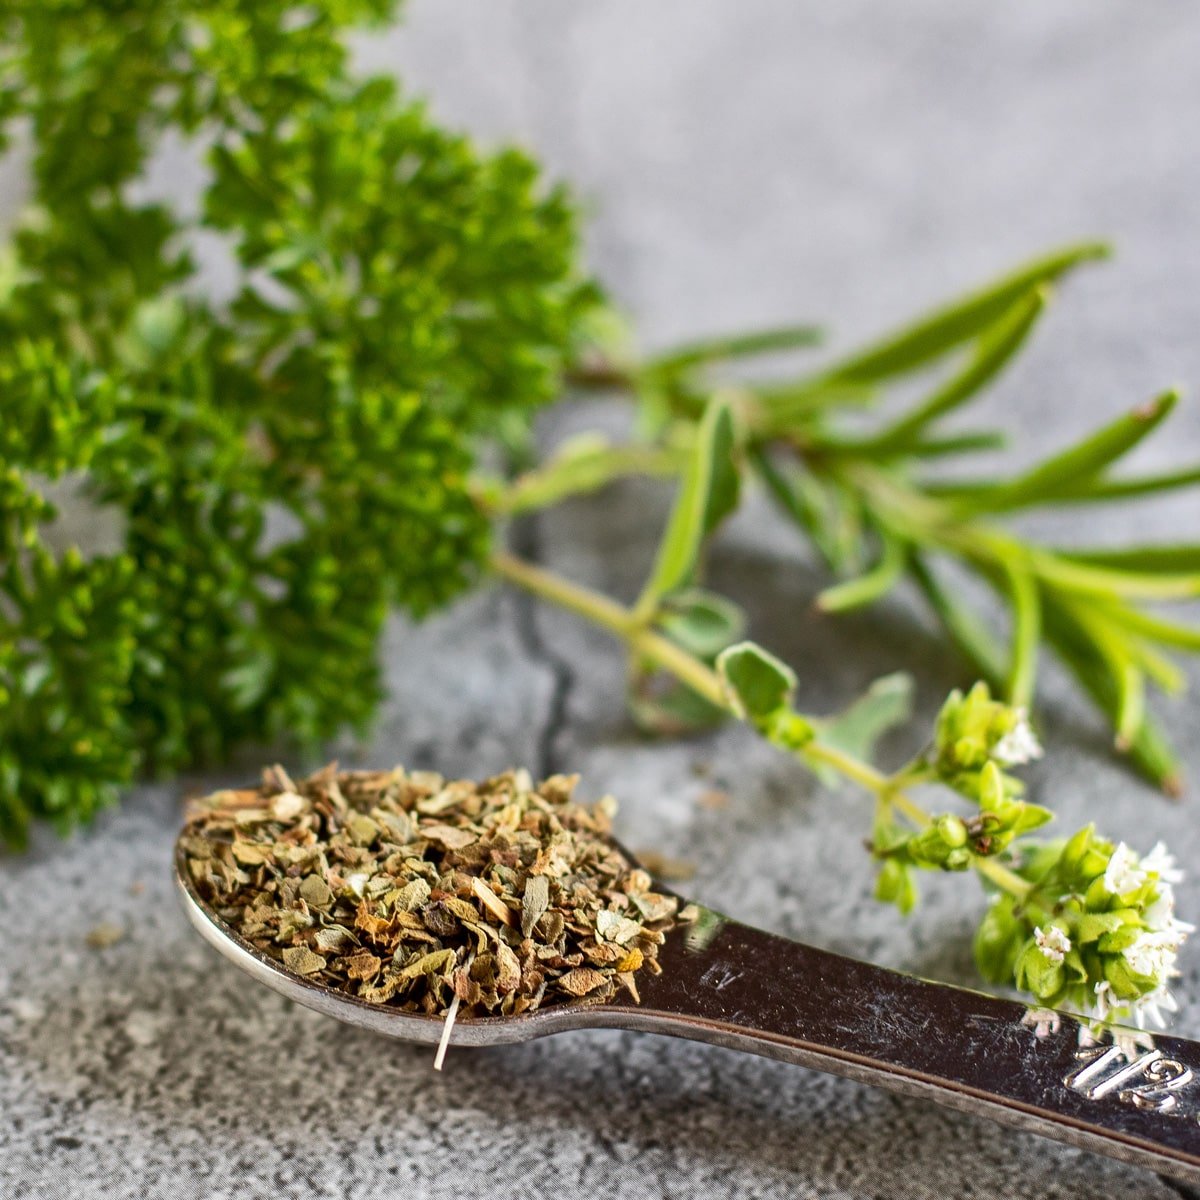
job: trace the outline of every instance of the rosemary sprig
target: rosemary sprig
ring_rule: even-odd
[[[828,366],[784,383],[729,379],[713,370],[730,366],[717,352],[729,339],[713,342],[713,353],[665,354],[642,365],[607,366],[591,378],[600,385],[633,391],[659,442],[679,441],[713,395],[723,396],[737,413],[746,460],[787,517],[806,535],[840,579],[815,598],[819,609],[836,614],[880,601],[906,579],[916,585],[975,676],[1020,706],[1033,701],[1043,650],[1057,654],[1112,725],[1116,747],[1170,795],[1183,788],[1177,761],[1146,702],[1149,688],[1176,693],[1185,682],[1171,655],[1200,650],[1200,629],[1152,611],[1155,604],[1200,597],[1200,544],[1138,545],[1119,550],[1047,546],[1014,532],[1004,520],[1019,511],[1048,506],[1096,504],[1176,491],[1200,485],[1200,465],[1148,475],[1125,475],[1119,470],[1125,457],[1172,415],[1179,395],[1168,390],[1031,468],[983,480],[951,480],[934,468],[1006,442],[996,430],[944,433],[942,422],[965,411],[1010,364],[1046,310],[1054,284],[1077,266],[1106,256],[1105,246],[1089,243],[1050,254]],[[902,378],[933,368],[942,372],[929,391],[901,412],[863,431],[861,412]],[[942,568],[953,561],[988,584],[1006,613],[1006,637],[977,612]],[[857,411],[853,428],[844,419],[850,407]]]

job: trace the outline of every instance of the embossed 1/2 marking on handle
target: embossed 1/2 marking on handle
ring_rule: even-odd
[[[1155,1050],[1149,1050],[1128,1063],[1124,1050],[1116,1045],[1080,1050],[1075,1057],[1084,1064],[1064,1077],[1064,1085],[1091,1100],[1098,1100],[1114,1094],[1118,1101],[1146,1110],[1184,1115],[1179,1108],[1179,1092],[1192,1082],[1194,1077],[1191,1069]],[[1133,1082],[1143,1076],[1146,1082],[1138,1083]]]

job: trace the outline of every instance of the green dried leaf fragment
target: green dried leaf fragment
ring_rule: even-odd
[[[313,907],[324,908],[328,907],[333,898],[333,893],[324,879],[317,875],[307,875],[302,881],[300,887],[300,895],[306,903]]]
[[[378,974],[382,966],[382,961],[378,956],[366,951],[362,951],[343,960],[347,976],[350,980],[367,982],[375,978]]]
[[[234,841],[232,848],[233,857],[240,863],[244,865],[260,865],[271,861],[274,856],[273,846],[244,841]]]
[[[498,993],[506,995],[516,990],[521,982],[521,966],[516,954],[505,942],[498,942],[495,951],[495,985]]]
[[[470,829],[458,828],[441,824],[423,825],[420,829],[420,835],[449,850],[461,850],[478,840],[478,835]]]
[[[289,970],[298,975],[311,975],[323,971],[326,967],[326,959],[305,946],[292,946],[284,948],[281,952],[281,957],[284,965]]]
[[[532,875],[527,878],[524,889],[521,916],[521,928],[522,936],[527,938],[531,936],[537,924],[549,906],[549,880],[546,876]]]
[[[399,889],[393,901],[393,908],[397,911],[410,912],[417,912],[423,909],[429,901],[432,893],[430,885],[424,878],[418,876]]]
[[[596,915],[596,930],[600,937],[620,945],[626,945],[643,933],[640,923],[611,910],[604,910]]]
[[[452,949],[444,949],[420,955],[396,973],[398,979],[411,980],[423,976],[437,976],[446,975],[456,963],[456,951]]]
[[[604,985],[607,977],[602,971],[592,968],[581,967],[572,969],[558,979],[556,985],[558,989],[574,997],[581,997],[594,992]]]
[[[334,925],[320,929],[313,940],[318,951],[324,954],[348,954],[357,947],[356,940],[350,930],[340,925]]]

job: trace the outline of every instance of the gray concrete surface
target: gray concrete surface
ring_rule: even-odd
[[[839,4],[605,0],[583,7],[542,0],[412,0],[408,27],[362,46],[364,63],[401,70],[444,114],[486,136],[531,143],[593,204],[593,262],[653,345],[681,335],[815,316],[844,338],[865,333],[1054,243],[1100,233],[1117,239],[1118,261],[1073,280],[1031,351],[988,404],[1031,455],[1168,383],[1199,384],[1196,115],[1200,108],[1200,12],[1187,2],[1112,6],[1037,0],[990,7],[852,0]],[[65,845],[44,837],[27,857],[0,860],[0,1196],[22,1198],[607,1196],[856,1198],[1007,1197],[1035,1200],[1192,1195],[1152,1175],[842,1081],[709,1048],[615,1033],[575,1034],[516,1049],[451,1053],[445,1073],[433,1074],[429,1054],[340,1027],[250,985],[188,931],[171,894],[167,863],[183,794],[247,775],[251,760],[220,775],[137,789],[123,807]],[[468,775],[518,763],[583,771],[587,795],[618,794],[623,838],[697,863],[694,895],[772,929],[950,981],[972,982],[969,941],[980,899],[968,879],[929,880],[924,907],[907,924],[870,901],[863,804],[850,792],[829,792],[737,728],[682,745],[639,742],[622,714],[620,657],[599,633],[494,589],[417,628],[395,622],[386,641],[392,695],[368,745],[334,747],[346,762],[405,762]],[[757,500],[720,541],[713,577],[749,605],[756,632],[798,667],[806,706],[832,708],[888,669],[913,669],[927,717],[956,674],[908,597],[867,618],[816,624],[805,613],[820,574]],[[1051,753],[1034,774],[1034,793],[1072,824],[1091,816],[1142,846],[1164,836],[1192,867],[1200,850],[1195,803],[1173,807],[1130,778],[1106,753],[1102,727],[1052,672],[1045,723]],[[522,532],[531,550],[569,575],[630,596],[647,564],[666,496],[648,484],[569,506]],[[1040,521],[1055,536],[1195,535],[1196,500]],[[1140,452],[1146,464],[1198,457],[1200,424],[1194,399],[1169,435]],[[1196,699],[1162,707],[1200,779]],[[547,421],[546,438],[615,414],[595,404]],[[123,926],[123,942],[90,950],[84,937],[101,920]],[[1200,985],[1200,950],[1186,952],[1184,994]],[[1200,1036],[1200,1007],[1187,1003],[1177,1029]],[[723,812],[697,803],[715,785],[732,795]],[[1200,913],[1200,889],[1189,881],[1180,900],[1186,915]],[[13,165],[0,178],[7,203],[21,190]]]

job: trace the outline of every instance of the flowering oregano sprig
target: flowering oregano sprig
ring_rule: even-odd
[[[939,779],[960,790],[977,791],[983,769],[990,763],[1000,768],[1023,765],[1041,757],[1043,752],[1025,709],[993,699],[987,683],[979,681],[966,695],[956,689],[949,695],[938,716],[932,749],[927,757],[928,764]],[[1009,780],[1006,785],[1019,790],[1019,781]]]
[[[1103,841],[1090,824],[1065,843],[1041,843],[1023,838],[1054,819],[1050,809],[1022,800],[1023,783],[1005,770],[1041,756],[1042,750],[1023,710],[992,699],[986,684],[980,682],[965,696],[955,691],[940,711],[930,751],[874,786],[877,804],[871,850],[881,863],[875,895],[908,913],[918,900],[914,874],[918,870],[964,871],[975,868],[996,896],[975,937],[976,956],[982,974],[991,982],[1015,987],[1043,1005],[1068,1008],[1092,1019],[1095,1032],[1110,1024],[1164,1025],[1163,1014],[1177,1008],[1169,987],[1180,947],[1195,927],[1175,917],[1172,885],[1183,877],[1162,842],[1142,858],[1124,845]],[[790,703],[795,677],[767,653],[743,644],[718,659],[718,668],[736,709],[772,741],[815,764],[828,754],[821,740],[821,722],[793,712]],[[900,789],[935,779],[975,804],[977,811],[931,816]]]
[[[878,736],[909,714],[909,685],[897,676],[879,681],[851,707],[830,719],[797,711],[798,676],[788,665],[755,643],[742,641],[737,610],[725,611],[697,587],[703,543],[731,506],[729,464],[738,444],[728,407],[715,401],[701,423],[650,579],[632,609],[503,553],[492,556],[493,569],[511,581],[610,630],[629,646],[633,687],[668,676],[684,695],[655,689],[660,713],[680,714],[684,696],[713,715],[734,715],[821,776],[850,779],[874,795],[875,813],[870,849],[879,863],[876,896],[908,913],[917,901],[916,876],[921,870],[975,871],[998,896],[978,934],[980,966],[989,980],[1022,989],[1036,1001],[1069,1004],[1101,1021],[1149,1016],[1170,1005],[1166,983],[1187,927],[1173,918],[1169,882],[1174,877],[1161,849],[1140,867],[1109,846],[1109,856],[1083,854],[1078,834],[1067,852],[1027,837],[1053,819],[1049,809],[1025,800],[1023,783],[1012,771],[1044,753],[1024,707],[995,699],[984,681],[965,692],[953,691],[941,709],[928,747],[898,771],[884,774],[869,762]],[[1143,901],[1136,930],[1119,935],[1113,915],[1075,930],[1065,915],[1080,907],[1062,870],[1077,859],[1116,887],[1116,901],[1125,907]],[[957,811],[930,814],[909,792],[916,785],[936,786],[957,799]],[[1131,915],[1083,888],[1094,912],[1121,911],[1122,928],[1133,927]],[[1061,974],[1039,968],[1059,955],[1067,966]],[[1145,888],[1139,895],[1124,893],[1131,880]],[[1097,929],[1094,950],[1084,941]],[[1123,967],[1113,957],[1128,950]]]
[[[1097,1026],[1110,1022],[1165,1026],[1164,1014],[1177,1009],[1170,989],[1178,953],[1194,926],[1175,917],[1173,885],[1183,877],[1162,842],[1141,857],[1124,843],[1105,841],[1089,824],[1066,842],[1034,848],[1017,872],[1031,884],[1024,897],[998,893],[980,927],[974,944],[980,971],[993,983],[1014,983],[1046,1006],[1067,1008],[1092,1018]]]
[[[965,695],[952,693],[939,715],[932,748],[894,778],[910,783],[935,778],[979,806],[972,815],[942,814],[917,832],[907,832],[894,820],[886,792],[881,796],[872,849],[882,861],[876,895],[908,912],[917,898],[912,872],[921,869],[961,870],[983,865],[984,878],[997,894],[976,935],[975,948],[980,971],[990,982],[1017,987],[1045,1006],[1069,1008],[1102,1023],[1162,1023],[1162,1013],[1176,1008],[1169,989],[1178,951],[1194,927],[1175,918],[1172,885],[1183,876],[1161,842],[1141,859],[1124,843],[1104,841],[1090,824],[1065,842],[1044,843],[1021,838],[1053,819],[1050,810],[1021,800],[1022,782],[1003,770],[1041,756],[1041,748],[1022,710],[996,702],[982,682]],[[1002,867],[1003,875],[983,864],[994,857]]]

